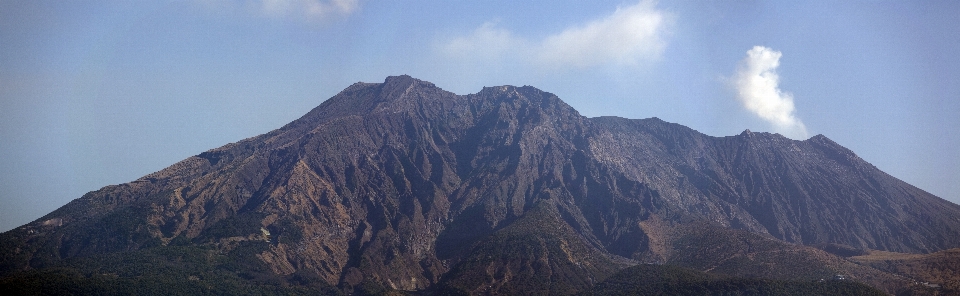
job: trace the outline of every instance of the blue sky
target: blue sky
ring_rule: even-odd
[[[239,0],[123,1],[0,1],[0,232],[31,221],[94,189],[130,181],[200,152],[275,129],[297,118],[355,81],[380,82],[388,75],[409,74],[459,94],[475,93],[484,86],[531,85],[555,94],[586,116],[614,115],[630,118],[658,117],[715,136],[735,135],[745,130],[777,132],[798,140],[822,133],[892,175],[950,201],[960,202],[960,93],[960,2],[952,1],[467,1]]]

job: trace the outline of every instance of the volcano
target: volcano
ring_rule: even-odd
[[[90,192],[39,219],[0,235],[0,286],[9,291],[30,293],[56,286],[69,291],[143,294],[158,291],[189,294],[231,291],[242,293],[358,293],[575,294],[644,274],[670,272],[705,281],[756,279],[750,285],[775,285],[779,281],[893,293],[911,288],[912,280],[877,266],[848,258],[878,252],[925,254],[960,247],[960,207],[890,176],[821,134],[801,141],[775,134],[746,131],[736,136],[714,137],[655,118],[584,117],[556,96],[533,87],[489,86],[475,94],[457,95],[410,76],[394,76],[381,83],[355,83],[283,128],[198,154],[134,181]],[[841,274],[852,280],[816,282]]]

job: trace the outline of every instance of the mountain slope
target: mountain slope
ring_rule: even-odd
[[[38,220],[0,235],[0,275],[57,266],[69,259],[178,246],[199,246],[228,253],[256,246],[246,259],[260,262],[272,273],[284,277],[304,273],[345,290],[367,289],[425,290],[439,284],[465,291],[483,292],[476,283],[497,283],[499,291],[529,291],[544,273],[550,281],[569,282],[559,293],[583,291],[624,266],[640,262],[663,263],[684,250],[669,243],[671,225],[702,223],[750,232],[797,244],[829,243],[897,252],[929,252],[960,246],[960,208],[887,175],[822,135],[800,142],[772,134],[745,132],[739,136],[716,138],[657,119],[633,120],[611,117],[586,118],[552,94],[530,87],[488,87],[476,94],[459,96],[408,76],[388,77],[384,83],[356,83],[279,130],[213,149],[132,182],[93,191]],[[504,244],[523,249],[527,243],[546,246],[521,252],[545,260],[518,261]],[[516,275],[486,274],[479,269],[489,267]],[[540,231],[525,225],[542,225],[558,231]]]
[[[512,224],[497,231],[470,251],[470,255],[446,275],[440,285],[439,294],[455,294],[459,293],[516,295],[547,294],[551,295],[568,294],[593,285],[626,266],[613,260],[598,250],[587,244],[567,225],[561,221],[555,207],[550,206],[548,200],[538,204]]]
[[[917,252],[932,252],[956,244],[957,205],[936,197],[884,173],[858,157],[852,152],[821,135],[802,141],[791,140],[776,134],[745,132],[737,136],[717,138],[704,135],[685,127],[656,119],[632,120],[617,118],[595,118],[607,133],[597,137],[597,147],[604,147],[598,158],[622,171],[629,178],[651,185],[682,211],[697,214],[726,226],[769,234],[779,239],[802,244],[837,243],[863,248]]]

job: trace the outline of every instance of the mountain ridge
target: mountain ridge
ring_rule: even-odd
[[[774,134],[746,131],[736,136],[710,137],[687,127],[653,118],[585,117],[553,94],[528,86],[486,87],[476,94],[456,95],[409,76],[390,76],[382,83],[355,83],[294,121],[274,131],[209,150],[129,183],[108,186],[87,194],[37,220],[0,235],[0,246],[10,253],[0,258],[0,276],[18,271],[47,268],[69,259],[177,245],[205,246],[227,253],[254,248],[249,260],[261,261],[274,275],[285,276],[309,272],[326,283],[349,291],[373,286],[418,292],[441,286],[479,293],[527,291],[531,282],[518,275],[550,275],[538,282],[560,281],[572,274],[597,280],[563,288],[567,291],[582,291],[626,264],[670,262],[674,225],[702,223],[744,231],[798,245],[837,244],[854,248],[920,253],[960,247],[960,207],[891,177],[821,134],[799,142]],[[517,264],[479,258],[514,258],[519,249],[490,246],[490,238],[516,242],[517,233],[538,234],[532,243],[558,242],[591,259],[589,269],[559,248],[529,249],[544,260]],[[567,230],[544,234],[516,225],[549,225]],[[501,271],[490,276],[475,272],[488,267]],[[500,290],[486,290],[477,285],[496,283]]]

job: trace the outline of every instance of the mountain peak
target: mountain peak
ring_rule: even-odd
[[[388,77],[381,83],[355,83],[283,128],[199,154],[139,180],[91,192],[32,223],[0,235],[0,251],[0,274],[50,267],[77,258],[185,248],[243,265],[224,268],[277,282],[309,280],[353,291],[355,287],[375,285],[404,290],[423,290],[439,286],[480,294],[519,294],[553,286],[558,294],[581,291],[628,263],[646,262],[669,263],[686,255],[697,255],[682,242],[709,241],[696,237],[674,243],[681,225],[697,228],[702,222],[796,244],[830,243],[890,251],[927,252],[960,246],[960,208],[884,174],[821,134],[804,141],[793,141],[776,134],[745,131],[734,137],[710,137],[687,127],[655,118],[635,120],[616,117],[585,118],[555,95],[530,86],[489,86],[474,94],[456,95],[427,82],[405,75]]]
[[[409,75],[405,74],[403,74],[399,75],[387,76],[385,79],[385,83],[389,83],[397,81],[422,81],[422,80],[414,78]]]
[[[398,76],[388,76],[384,81],[382,85],[387,92],[391,92],[399,90],[405,91],[409,89],[421,87],[430,88],[437,88],[433,83],[414,78],[408,75],[400,75]]]

